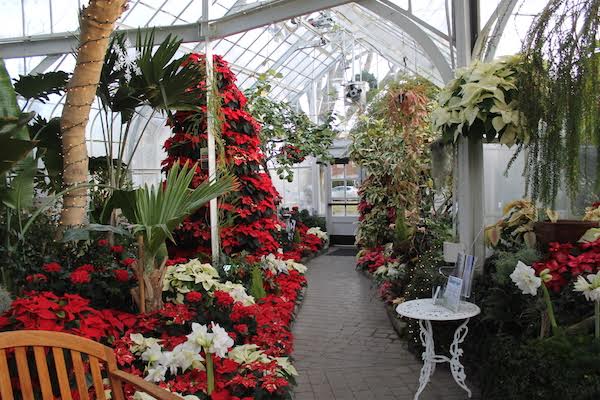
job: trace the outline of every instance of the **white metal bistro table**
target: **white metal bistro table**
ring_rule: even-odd
[[[452,375],[457,384],[467,392],[469,399],[472,393],[465,383],[466,375],[463,366],[460,361],[463,351],[460,347],[468,332],[467,325],[470,319],[480,313],[480,309],[477,305],[467,302],[461,301],[458,311],[454,312],[440,305],[433,304],[433,300],[431,298],[412,300],[399,304],[396,308],[397,313],[405,317],[418,320],[420,328],[420,340],[425,349],[422,354],[423,364],[419,379],[419,387],[413,399],[418,399],[434,372],[436,363],[449,362]],[[431,321],[450,321],[465,320],[456,330],[454,334],[454,339],[450,347],[450,357],[435,354],[434,342]]]

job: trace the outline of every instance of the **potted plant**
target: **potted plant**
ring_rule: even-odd
[[[496,140],[510,147],[515,144],[528,143],[529,139],[527,132],[522,125],[524,121],[518,106],[518,93],[517,84],[520,71],[521,59],[518,55],[499,59],[491,63],[473,62],[469,67],[458,70],[455,79],[448,83],[440,92],[438,98],[438,108],[432,112],[432,121],[435,129],[441,132],[444,143],[455,143],[459,136],[485,138],[489,143]]]

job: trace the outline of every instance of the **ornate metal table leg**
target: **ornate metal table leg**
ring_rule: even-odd
[[[471,390],[467,386],[465,382],[466,376],[463,366],[460,361],[460,357],[463,355],[463,351],[460,347],[460,345],[464,340],[468,333],[468,329],[467,325],[470,319],[466,319],[455,331],[453,342],[450,347],[450,351],[451,357],[449,361],[452,375],[457,384],[467,392],[469,399],[471,396]]]
[[[419,396],[422,392],[429,381],[432,374],[435,368],[435,360],[434,362],[435,352],[432,327],[429,320],[419,320],[420,332],[420,340],[425,349],[422,354],[423,366],[420,373],[419,382],[419,387],[414,397],[414,400],[418,400]]]

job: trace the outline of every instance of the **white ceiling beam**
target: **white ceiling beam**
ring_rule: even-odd
[[[273,0],[209,22],[208,35],[202,32],[200,23],[198,22],[188,24],[150,28],[140,28],[142,33],[155,29],[155,42],[161,42],[170,34],[182,38],[184,43],[201,42],[208,36],[214,40],[261,27],[288,19],[352,2],[352,0]],[[63,54],[73,52],[78,44],[78,32],[64,32],[7,39],[0,40],[0,58],[6,59],[13,58]],[[138,29],[122,29],[134,44]],[[353,0],[359,3],[363,0]]]

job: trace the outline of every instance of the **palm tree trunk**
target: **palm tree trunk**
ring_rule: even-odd
[[[88,158],[85,140],[85,131],[89,118],[91,106],[94,99],[108,43],[116,21],[124,11],[127,0],[90,0],[89,5],[82,10],[80,20],[80,45],[78,50],[75,68],[67,89],[66,99],[61,118],[62,146],[64,163],[63,176],[63,183],[65,190],[88,182]],[[78,226],[84,223],[86,213],[87,197],[87,188],[78,188],[65,193],[60,223],[63,228]]]

